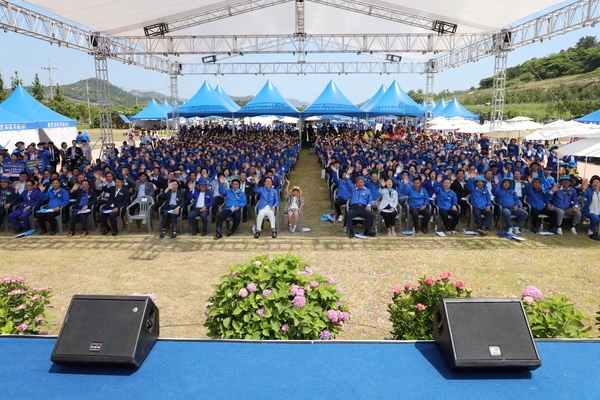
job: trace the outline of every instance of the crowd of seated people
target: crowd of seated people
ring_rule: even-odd
[[[287,178],[298,160],[300,143],[297,133],[290,131],[255,131],[251,129],[234,133],[220,127],[199,128],[192,127],[181,130],[179,135],[158,140],[143,136],[138,144],[128,142],[104,158],[93,160],[88,156],[89,138],[77,138],[65,151],[55,150],[52,143],[25,144],[18,141],[14,150],[0,149],[0,223],[10,223],[17,234],[33,228],[30,217],[34,215],[40,226],[39,234],[57,234],[56,220],[59,213],[68,220],[69,237],[75,234],[77,224],[81,224],[81,236],[88,236],[89,225],[100,225],[102,235],[119,235],[120,219],[124,219],[127,208],[141,198],[148,197],[160,212],[159,219],[161,239],[169,229],[174,239],[180,219],[188,219],[193,234],[206,234],[210,223],[217,224],[215,240],[221,237],[221,223],[232,218],[234,227],[226,234],[231,235],[239,223],[245,223],[253,212],[256,204],[262,205],[263,196],[277,195],[277,205],[283,194],[282,181]],[[235,213],[225,216],[232,192],[237,199]],[[260,209],[260,218],[272,218],[271,212]],[[196,216],[201,220],[202,228],[196,223]]]
[[[419,132],[404,128],[392,134],[370,134],[349,130],[338,130],[316,137],[315,148],[329,185],[331,199],[337,221],[345,221],[349,237],[354,237],[354,220],[364,224],[366,235],[371,234],[371,225],[373,218],[384,220],[388,235],[395,235],[395,219],[401,219],[404,212],[408,226],[406,231],[428,233],[432,216],[440,216],[435,229],[446,234],[456,234],[460,218],[470,212],[470,234],[488,235],[494,221],[510,235],[519,235],[527,222],[532,232],[538,232],[542,219],[548,223],[548,232],[561,235],[563,226],[576,235],[584,218],[590,221],[588,236],[596,240],[600,239],[597,232],[599,203],[600,179],[596,175],[589,180],[579,177],[576,159],[570,156],[559,158],[556,144],[512,140],[492,145],[485,135],[452,132],[444,135]],[[360,195],[369,202],[356,200],[356,191],[364,192],[364,187],[369,191],[369,196]],[[348,206],[344,217],[343,206]],[[383,204],[383,209],[376,207]]]

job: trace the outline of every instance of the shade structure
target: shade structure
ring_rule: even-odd
[[[568,155],[584,157],[600,157],[600,137],[594,134],[595,138],[587,138],[579,140],[559,148],[557,151],[564,155]]]
[[[364,117],[366,113],[351,102],[339,89],[332,79],[314,102],[305,109],[302,113],[303,116],[314,116],[327,114],[331,114],[356,117]]]
[[[370,98],[360,109],[365,110],[371,108],[385,93],[387,89],[386,89],[385,85],[381,85],[379,89],[375,94],[375,95]]]
[[[220,85],[217,85],[214,90],[214,91],[222,97],[226,102],[228,104],[236,110],[236,111],[240,109],[240,106],[231,99],[229,95],[224,91]]]
[[[599,124],[600,122],[600,110],[598,110],[575,120],[578,122],[583,123],[592,123]]]
[[[388,115],[422,117],[424,114],[424,110],[411,98],[404,92],[398,83],[394,80],[383,96],[374,104],[368,108],[363,107],[363,110],[367,112],[371,116],[383,116]]]
[[[493,130],[486,133],[487,136],[494,138],[499,138],[516,139],[523,138],[530,134],[534,129],[539,129],[544,126],[533,121],[523,120],[519,120],[516,122],[510,122],[503,124],[499,127]]]
[[[479,116],[472,113],[462,106],[455,96],[446,106],[443,110],[441,116],[448,118],[457,117],[474,120],[479,118]]]
[[[16,115],[7,111],[0,107],[0,145],[10,150],[15,145],[16,141],[20,140],[27,144],[34,142],[38,142],[39,138],[35,122],[31,122],[22,117]]]
[[[535,131],[526,137],[527,140],[551,140],[566,137],[571,137],[584,136],[599,132],[600,132],[600,126],[593,124],[585,124],[573,120],[569,121],[559,120],[543,126],[543,127]]]
[[[75,138],[77,133],[76,126],[76,121],[60,114],[52,110],[41,103],[34,98],[19,84],[13,92],[0,106],[7,111],[36,124],[38,132],[38,141],[52,141],[56,144],[63,142],[69,143]]]
[[[300,112],[287,101],[269,79],[258,94],[247,104],[235,113],[236,116],[254,116],[269,115],[288,116],[299,117]]]
[[[168,103],[166,99],[159,105],[168,112],[171,112],[172,110],[172,106]]]
[[[442,116],[444,108],[445,108],[447,104],[446,103],[443,97],[433,109],[432,112],[434,118]]]
[[[221,116],[231,117],[236,110],[235,108],[230,105],[216,92],[212,88],[206,80],[195,95],[185,103],[179,107],[179,115],[182,117],[188,117]],[[169,117],[171,117],[172,113],[169,113]]]
[[[141,111],[128,119],[133,121],[144,120],[152,121],[159,120],[167,120],[167,110],[157,103],[153,97],[148,105]]]

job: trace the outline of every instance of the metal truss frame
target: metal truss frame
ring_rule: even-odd
[[[425,73],[426,64],[417,62],[413,63],[369,62],[306,62],[302,63],[294,62],[288,62],[286,63],[194,63],[182,64],[182,75],[203,75],[212,74],[216,75],[235,74],[252,74],[256,75],[277,74],[294,74],[298,75],[319,74],[418,74]]]
[[[102,36],[96,36],[93,41],[94,43],[94,49],[93,53],[95,62],[95,69],[97,81],[97,89],[99,113],[100,137],[102,141],[102,148],[101,153],[104,157],[114,147],[114,141],[112,129],[112,116],[110,102],[110,92],[108,74],[107,58],[106,54],[109,48],[109,38]]]

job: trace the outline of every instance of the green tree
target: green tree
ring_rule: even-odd
[[[12,77],[11,78],[11,88],[13,92],[17,87],[18,85],[22,85],[23,84],[22,79],[18,77],[18,71],[15,71],[15,75]]]
[[[581,38],[580,38],[576,44],[575,48],[578,49],[590,49],[597,46],[598,44],[597,40],[595,36],[585,36]]]
[[[62,89],[59,84],[56,84],[56,85],[53,90],[53,101],[57,102],[58,103],[63,103],[67,102]]]
[[[32,85],[31,93],[34,98],[40,102],[44,100],[44,94],[45,96],[44,88],[41,83],[38,75],[36,72]]]
[[[7,97],[7,93],[4,87],[4,83],[1,73],[0,75],[0,102],[4,101]]]

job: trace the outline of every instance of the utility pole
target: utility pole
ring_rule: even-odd
[[[91,113],[89,95],[89,91],[87,75],[86,73],[86,93],[87,99],[88,117],[88,121],[91,126],[92,121],[91,118]]]
[[[52,69],[57,70],[57,68],[53,67],[51,67],[50,60],[49,58],[48,60],[48,67],[41,67],[41,69],[46,70],[48,70],[49,76],[49,81],[50,93],[49,98],[51,102],[53,98],[53,94],[52,75]]]

